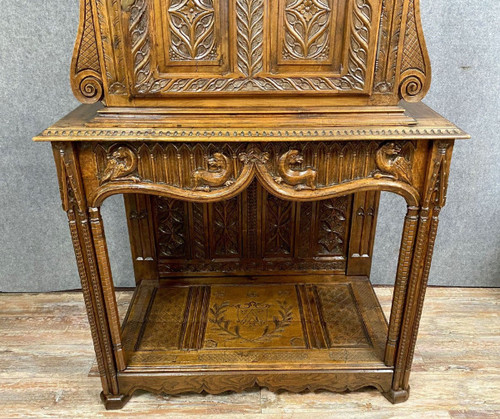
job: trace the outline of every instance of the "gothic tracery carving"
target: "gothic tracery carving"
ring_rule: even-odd
[[[215,34],[215,17],[214,0],[171,0],[168,12],[170,28],[170,57],[173,61],[192,60],[214,60],[217,56]]]
[[[287,0],[285,8],[285,21],[286,29],[283,50],[284,57],[295,59],[324,59],[328,57],[330,44],[330,40],[331,0]]]

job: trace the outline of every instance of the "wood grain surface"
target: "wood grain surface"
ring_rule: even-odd
[[[500,289],[429,288],[410,382],[412,395],[406,403],[393,405],[381,397],[377,390],[364,390],[346,395],[326,392],[296,394],[255,389],[238,394],[230,393],[219,395],[190,394],[177,396],[158,396],[147,393],[137,393],[120,412],[106,411],[97,396],[101,389],[100,379],[90,370],[95,360],[82,293],[22,294],[0,294],[0,414],[2,418],[25,417],[177,417],[181,416],[252,417],[304,417],[312,414],[316,417],[439,417],[500,417],[500,342],[499,329]],[[387,317],[390,309],[392,289],[388,287],[377,287],[376,292]],[[119,291],[117,297],[120,316],[124,315],[132,294],[128,291]]]

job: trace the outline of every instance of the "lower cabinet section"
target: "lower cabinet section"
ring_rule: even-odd
[[[121,394],[128,397],[137,389],[174,394],[190,391],[216,393],[227,391],[241,391],[256,385],[274,390],[281,389],[296,391],[323,389],[334,391],[356,390],[363,387],[372,386],[385,393],[390,390],[394,370],[385,365],[383,359],[387,333],[387,323],[367,277],[349,277],[342,275],[290,275],[262,277],[256,280],[249,277],[182,278],[165,281],[142,280],[136,291],[123,325],[123,341],[128,367],[118,375]]]

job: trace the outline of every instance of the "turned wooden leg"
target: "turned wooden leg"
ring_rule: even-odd
[[[439,219],[439,213],[445,202],[450,159],[452,150],[452,142],[435,142],[432,147],[420,208],[409,208],[405,223],[389,329],[385,361],[387,365],[394,366],[394,377],[391,391],[385,394],[388,399],[394,403],[405,401],[409,394],[409,379],[425,294],[427,286]],[[411,259],[411,269],[409,264]]]
[[[86,308],[103,389],[103,399],[108,400],[106,406],[114,407],[117,399],[127,400],[125,396],[120,395],[117,377],[117,371],[125,366],[125,362],[121,348],[121,341],[116,303],[100,214],[98,209],[87,209],[78,162],[74,148],[71,143],[54,143],[53,148],[59,178],[63,207],[67,214]]]

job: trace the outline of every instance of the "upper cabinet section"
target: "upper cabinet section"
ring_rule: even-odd
[[[189,106],[190,102],[203,106],[222,106],[238,100],[248,106],[265,102],[267,106],[286,106],[299,96],[304,99],[303,104],[393,105],[401,98],[418,101],[426,94],[430,83],[430,67],[420,23],[418,0],[81,0],[81,20],[72,65],[72,85],[75,94],[84,104],[104,100],[108,106]]]

